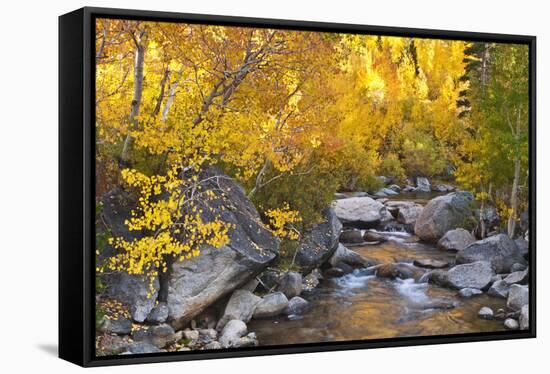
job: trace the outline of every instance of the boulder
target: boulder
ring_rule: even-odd
[[[223,329],[220,335],[219,342],[222,348],[226,348],[233,347],[239,340],[242,336],[246,335],[247,331],[247,326],[243,321],[239,320],[229,320]]]
[[[369,197],[352,197],[354,198],[341,199],[334,201],[333,204],[334,210],[338,219],[346,226],[360,228],[374,228],[382,221],[391,219],[391,215],[383,204]]]
[[[398,212],[397,219],[398,223],[414,225],[416,221],[424,209],[421,205],[417,204],[412,204],[410,205],[401,207]]]
[[[529,279],[529,271],[530,270],[526,269],[522,271],[516,271],[511,273],[503,279],[508,285],[514,284],[527,284]]]
[[[222,349],[222,345],[217,341],[212,341],[204,346],[205,349],[207,350],[211,350]]]
[[[388,241],[387,237],[386,236],[375,231],[371,231],[369,230],[367,231],[366,231],[363,237],[364,240],[368,242],[384,242]]]
[[[527,265],[523,264],[515,263],[510,268],[510,272],[512,273],[518,271],[522,271],[527,269]]]
[[[171,273],[168,285],[167,305],[169,309],[169,320],[175,328],[181,328],[205,308],[250,280],[266,268],[271,261],[278,255],[279,242],[261,222],[258,212],[240,185],[214,168],[208,168],[201,174],[201,179],[211,178],[203,184],[203,190],[212,190],[216,196],[207,202],[208,209],[203,209],[202,218],[204,222],[212,221],[218,216],[225,222],[233,225],[228,234],[230,242],[219,249],[203,244],[200,256],[187,260],[174,262],[171,267]]]
[[[506,234],[500,234],[478,241],[474,242],[464,249],[457,252],[456,261],[459,264],[468,263],[478,261],[490,261],[496,273],[509,273],[511,266],[515,263],[521,263],[526,264],[525,260],[518,251],[514,242]]]
[[[492,319],[493,317],[493,311],[491,308],[487,307],[483,307],[478,311],[478,315],[480,318],[487,319]]]
[[[280,292],[284,293],[287,298],[292,298],[301,294],[302,290],[302,276],[300,273],[289,271],[282,277],[279,283],[277,290]]]
[[[231,296],[225,308],[222,316],[218,322],[216,328],[220,332],[230,320],[240,320],[246,323],[251,319],[255,309],[262,299],[258,296],[254,295],[252,292],[244,290],[235,290]]]
[[[360,243],[364,242],[362,232],[359,230],[344,230],[340,235],[339,240],[340,242],[345,243]]]
[[[113,334],[122,335],[130,334],[132,330],[132,321],[124,317],[120,317],[116,319],[106,319],[101,327],[101,331],[104,332]]]
[[[168,315],[169,311],[168,307],[165,302],[160,302],[153,308],[147,317],[147,322],[155,324],[162,323],[166,322]]]
[[[424,177],[417,177],[416,179],[416,183],[418,191],[423,192],[431,192],[431,185],[428,179]]]
[[[431,272],[430,281],[441,285],[458,289],[467,288],[485,289],[491,282],[492,277],[494,273],[490,263],[483,261],[479,261],[470,264],[458,265],[445,272],[445,271],[438,270]]]
[[[530,258],[529,257],[529,242],[523,238],[519,237],[514,240],[515,243],[519,253],[526,259]]]
[[[465,248],[476,241],[475,237],[471,233],[466,230],[461,228],[457,228],[446,232],[441,239],[437,242],[437,246],[439,249],[453,251],[459,251]]]
[[[484,293],[480,290],[475,288],[464,288],[459,291],[459,296],[463,298],[471,298],[482,294]]]
[[[304,313],[307,309],[309,306],[309,302],[302,298],[298,296],[295,296],[289,300],[287,307],[284,309],[283,313],[287,315],[300,315]]]
[[[519,324],[518,321],[512,318],[507,318],[506,320],[505,318],[504,325],[505,327],[510,330],[516,330],[519,328]]]
[[[414,229],[415,234],[423,240],[430,242],[436,242],[450,230],[471,225],[473,221],[472,209],[473,203],[473,195],[468,192],[460,191],[437,197],[429,201],[422,211],[416,221]]]
[[[282,313],[288,305],[288,300],[286,296],[281,292],[276,292],[264,296],[261,302],[257,305],[253,315],[254,318],[263,318],[276,316]]]
[[[319,267],[329,259],[337,248],[339,243],[338,239],[342,230],[342,226],[333,209],[328,209],[324,211],[325,221],[315,225],[303,234],[298,246],[296,254],[295,262],[302,270],[302,272],[307,273],[315,268]]]
[[[162,348],[169,344],[176,342],[178,336],[170,325],[166,324],[151,326],[147,328],[140,328],[132,332],[132,339],[136,342],[144,342],[153,345],[158,348]]]
[[[492,284],[487,293],[491,296],[506,299],[508,296],[510,286],[503,280],[497,280]]]
[[[393,184],[387,187],[390,189],[391,189],[396,192],[400,192],[401,191],[401,187],[396,184]]]
[[[184,338],[191,341],[198,340],[200,335],[199,331],[197,330],[183,330],[182,332],[183,338]]]
[[[158,278],[155,278],[152,284],[154,292],[150,295],[149,286],[149,281],[145,275],[133,275],[123,272],[115,272],[102,275],[103,283],[106,287],[105,295],[111,299],[117,300],[127,307],[134,321],[139,322],[144,322],[151,311],[154,308],[159,288],[159,283]]]
[[[323,278],[322,277],[321,273],[318,269],[314,269],[313,271],[308,274],[304,277],[303,278],[302,286],[302,290],[307,292],[312,290],[316,287],[317,287],[319,283],[319,279]]]
[[[141,342],[134,342],[128,345],[127,350],[130,354],[135,354],[158,353],[163,351],[154,345],[150,343],[143,341]]]
[[[510,289],[508,295],[507,303],[507,307],[511,310],[516,311],[520,311],[524,306],[529,304],[529,290],[528,286],[514,284],[510,286]]]
[[[337,249],[331,257],[328,262],[331,266],[335,267],[342,263],[346,264],[353,267],[366,267],[369,265],[367,260],[365,260],[362,256],[355,252],[347,248],[343,245],[339,244]]]
[[[519,322],[519,327],[521,330],[525,330],[529,329],[529,305],[524,305],[521,309],[520,313]]]
[[[410,264],[406,263],[385,263],[387,264],[382,264],[371,267],[374,271],[376,276],[385,278],[389,278],[394,279],[394,278],[407,279],[412,278],[416,280],[420,279],[424,275],[425,271]]]

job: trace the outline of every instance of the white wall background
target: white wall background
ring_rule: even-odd
[[[476,343],[294,355],[147,365],[95,369],[94,372],[141,373],[156,370],[202,373],[216,372],[301,373],[341,373],[345,371],[395,373],[465,373],[469,371],[503,373],[540,372],[548,361],[550,333],[549,296],[550,272],[547,268],[550,248],[546,230],[550,223],[550,199],[546,189],[550,183],[549,110],[546,105],[550,99],[550,30],[546,2],[526,0],[489,2],[464,0],[450,2],[414,0],[339,1],[255,0],[216,0],[190,1],[174,0],[36,1],[12,0],[3,3],[0,24],[0,241],[0,371],[4,373],[21,372],[50,372],[65,373],[77,371],[78,367],[56,358],[57,329],[57,16],[85,5],[304,20],[534,35],[538,36],[538,216],[541,220],[538,224],[538,338],[529,340]]]

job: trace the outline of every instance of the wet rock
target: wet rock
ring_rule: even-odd
[[[482,294],[484,293],[480,290],[475,288],[464,288],[460,290],[459,291],[459,296],[463,298],[471,298]]]
[[[456,307],[456,303],[452,300],[448,299],[436,299],[434,300],[430,300],[424,303],[422,303],[422,308],[425,309],[434,309],[447,310],[452,309]]]
[[[160,302],[153,308],[147,317],[147,322],[155,324],[162,323],[166,322],[169,312],[168,306],[164,302]]]
[[[157,347],[158,348],[162,348],[169,344],[173,343],[177,340],[177,336],[173,328],[170,325],[164,324],[162,325],[151,326],[147,328],[141,328],[136,330],[132,332],[132,337],[135,342],[143,342],[148,343]]]
[[[286,296],[281,292],[276,292],[264,296],[261,302],[257,305],[253,315],[254,318],[263,318],[276,316],[282,313],[288,305],[288,300]]]
[[[281,279],[278,286],[277,290],[285,294],[288,299],[292,298],[292,297],[300,295],[302,291],[302,274],[295,272],[287,272]]]
[[[302,270],[302,272],[306,273],[314,269],[319,267],[329,259],[337,248],[339,243],[338,239],[342,230],[342,226],[333,209],[328,209],[324,211],[325,221],[315,225],[309,230],[303,234],[302,239],[298,245],[295,262]]]
[[[437,246],[439,249],[453,251],[459,251],[465,248],[476,241],[474,237],[471,233],[466,230],[461,228],[456,229],[447,231],[443,237],[438,241]]]
[[[120,317],[116,319],[105,319],[105,320],[101,328],[101,332],[111,333],[119,335],[124,335],[129,334],[132,330],[132,321],[124,317]]]
[[[304,291],[310,291],[314,289],[314,288],[318,286],[320,277],[323,277],[318,269],[314,269],[314,270],[304,277],[303,276],[302,289]]]
[[[346,264],[352,267],[366,267],[369,265],[367,260],[357,253],[347,248],[343,245],[339,244],[337,249],[329,260],[328,262],[331,266],[336,267],[342,263]]]
[[[458,228],[472,225],[473,221],[473,197],[472,193],[460,191],[437,197],[429,201],[422,211],[416,221],[414,230],[415,234],[425,241],[432,242],[436,242],[450,230]]]
[[[473,243],[464,249],[457,252],[456,261],[459,264],[469,263],[477,261],[490,261],[496,273],[509,273],[511,266],[515,263],[526,264],[525,259],[520,255],[514,242],[506,234],[499,234]]]
[[[509,288],[510,286],[503,280],[497,280],[492,284],[487,293],[491,296],[506,299],[508,296]]]
[[[478,315],[480,318],[487,319],[489,319],[488,320],[493,318],[493,311],[491,308],[487,307],[483,307],[478,311]]]
[[[252,292],[244,290],[235,290],[231,296],[225,308],[222,316],[218,322],[216,328],[220,332],[230,320],[240,320],[246,323],[251,319],[255,309],[262,299],[258,296],[254,295]]]
[[[529,279],[529,271],[530,270],[526,269],[525,270],[512,272],[507,276],[504,279],[505,282],[510,285],[513,284],[527,284]]]
[[[424,208],[418,204],[412,204],[399,208],[397,216],[397,220],[399,223],[406,224],[414,225],[416,221],[422,212]]]
[[[490,263],[482,261],[471,263],[470,264],[458,265],[445,272],[440,270],[433,271],[430,277],[430,281],[441,285],[458,289],[467,288],[471,288],[484,289],[488,287],[494,274]]]
[[[136,354],[157,353],[162,352],[162,350],[158,348],[154,345],[150,343],[143,341],[141,342],[135,342],[128,345],[127,350],[132,354]]]
[[[355,244],[364,242],[363,237],[363,236],[360,230],[344,230],[340,235],[339,241],[343,243],[355,243]]]
[[[504,325],[507,329],[512,330],[516,330],[519,328],[519,324],[516,320],[511,318],[507,318],[504,322]]]
[[[407,279],[411,278],[417,280],[421,278],[424,275],[425,271],[407,263],[388,263],[384,264],[373,266],[373,268],[377,277],[396,279],[394,278]]]
[[[444,261],[432,259],[419,259],[413,261],[413,265],[420,267],[433,269],[437,269],[444,268],[449,266],[449,263]]]
[[[519,327],[521,330],[525,330],[529,329],[529,307],[528,305],[524,305],[521,309],[519,319]]]
[[[383,204],[369,197],[357,197],[337,200],[333,203],[334,210],[339,220],[346,226],[361,228],[374,228],[382,221],[391,217],[391,215]]]
[[[424,177],[417,177],[416,180],[416,185],[418,190],[422,192],[431,192],[431,185],[428,179]]]
[[[238,320],[232,320],[227,322],[220,335],[219,342],[222,348],[227,348],[232,347],[239,342],[239,339],[247,333],[247,328],[246,324],[242,321]]]
[[[300,315],[304,313],[307,309],[309,306],[309,302],[302,298],[298,296],[295,296],[289,300],[288,304],[283,313],[287,315]]]
[[[373,231],[367,230],[369,231],[366,231],[363,237],[365,241],[372,242],[381,242],[379,243],[385,242],[388,240],[387,237],[381,234],[376,232],[377,231]]]
[[[323,273],[323,276],[327,278],[333,278],[340,277],[346,274],[346,271],[339,267],[330,267],[332,268],[325,269]]]
[[[529,304],[529,290],[528,286],[513,284],[511,286],[508,294],[507,305],[508,308],[514,311],[520,311],[522,307]]]

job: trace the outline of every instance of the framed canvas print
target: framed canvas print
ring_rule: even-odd
[[[59,357],[83,366],[91,366],[535,337],[535,37],[126,10],[84,8],[59,17],[60,93]]]

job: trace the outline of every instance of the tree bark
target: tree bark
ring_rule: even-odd
[[[143,90],[143,78],[145,47],[144,40],[145,34],[143,31],[140,40],[136,40],[134,71],[134,90],[129,119],[130,123],[130,130],[125,139],[120,159],[123,164],[129,164],[130,152],[135,139],[130,132],[138,128],[139,122],[137,118],[140,113],[140,109]]]

